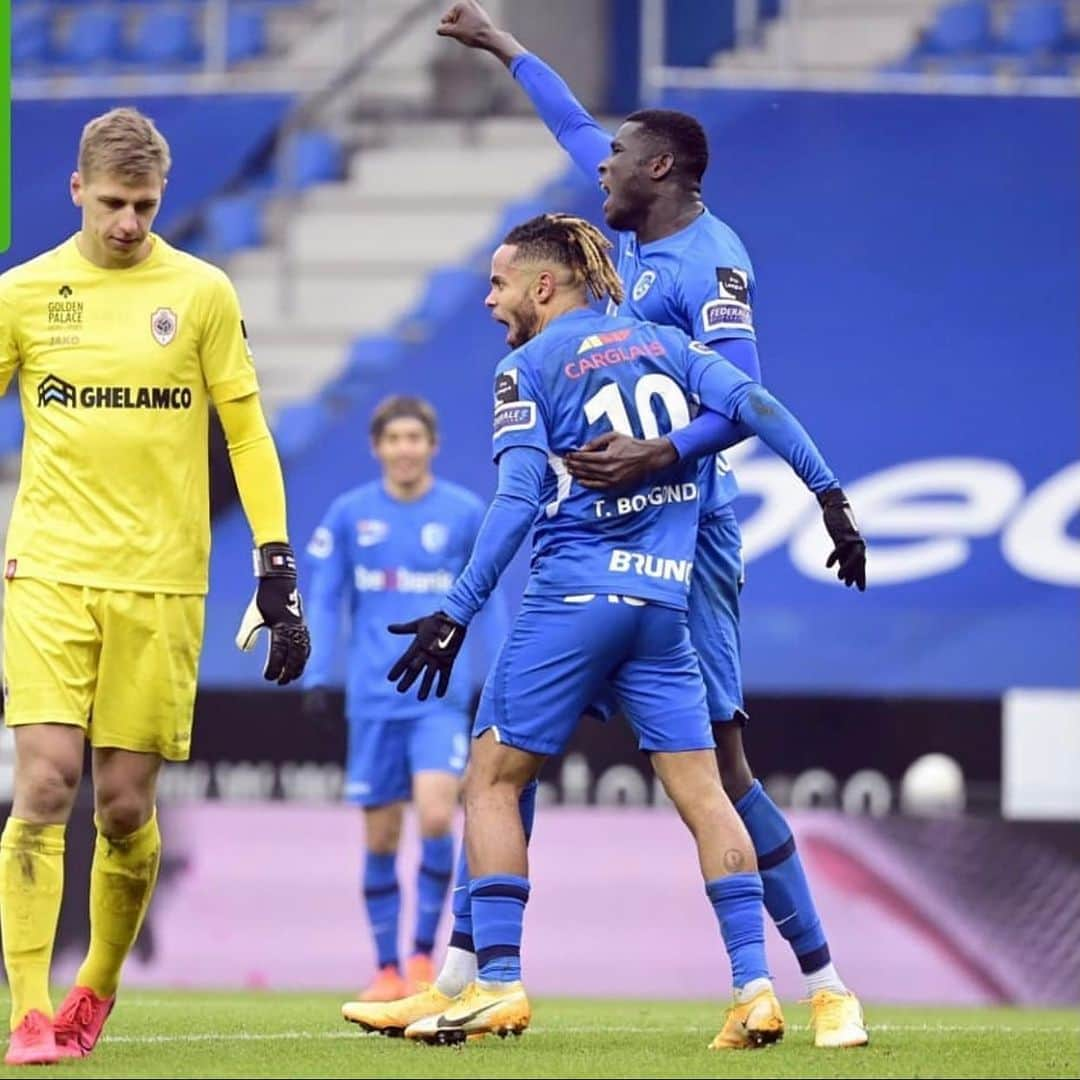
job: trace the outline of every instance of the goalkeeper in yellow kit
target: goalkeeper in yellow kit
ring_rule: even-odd
[[[310,650],[286,528],[285,496],[279,460],[260,405],[257,381],[235,292],[222,270],[175,249],[151,231],[171,165],[168,145],[149,119],[133,109],[114,109],[84,128],[70,194],[82,213],[81,230],[63,244],[0,275],[0,393],[17,374],[26,429],[20,483],[6,540],[3,663],[6,723],[13,729],[16,753],[13,807],[0,838],[0,906],[4,959],[12,996],[8,1064],[46,1063],[90,1053],[114,1004],[121,966],[138,933],[154,887],[162,849],[155,811],[155,785],[162,761],[188,758],[207,579],[209,546],[208,409],[212,401],[222,421],[242,505],[254,535],[257,587],[236,641],[250,648],[262,627],[271,633],[264,676],[282,684],[300,676]],[[90,883],[90,947],[70,993],[54,1016],[47,985],[62,888],[65,826],[80,782],[86,738],[91,743],[97,836]]]

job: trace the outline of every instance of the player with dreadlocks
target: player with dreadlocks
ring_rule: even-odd
[[[674,110],[650,108],[632,113],[610,134],[580,104],[561,76],[507,31],[495,25],[477,0],[453,0],[436,33],[497,57],[532,103],[541,120],[586,177],[603,189],[603,219],[617,233],[617,267],[627,290],[618,313],[677,327],[718,351],[757,382],[762,379],[755,321],[757,282],[749,254],[737,233],[704,204],[703,181],[710,160],[707,135],[695,117]],[[779,933],[788,943],[805,981],[814,1046],[829,1049],[867,1045],[868,1035],[860,1003],[841,978],[787,817],[756,778],[744,745],[745,706],[741,674],[740,613],[744,575],[741,532],[733,506],[738,491],[735,476],[719,452],[747,438],[748,430],[705,410],[691,424],[668,437],[650,438],[656,431],[615,426],[564,460],[572,480],[601,493],[642,484],[651,472],[678,460],[699,459],[700,519],[690,603],[690,631],[705,680],[722,781],[753,841],[764,883],[766,907]],[[844,585],[865,588],[864,552],[854,530],[837,548],[837,575]],[[838,520],[849,510],[830,492],[822,508]],[[611,705],[600,701],[592,711],[607,712]]]
[[[764,957],[763,888],[749,834],[721,784],[702,676],[688,632],[687,602],[699,512],[695,463],[678,463],[656,484],[618,500],[571,483],[562,460],[566,452],[630,417],[666,433],[690,423],[690,398],[752,430],[787,461],[813,492],[839,491],[839,484],[806,432],[780,402],[734,366],[678,329],[591,310],[589,299],[618,301],[622,290],[603,235],[583,219],[548,213],[511,230],[493,256],[487,305],[513,349],[495,372],[493,448],[499,482],[468,563],[437,612],[391,629],[414,637],[388,675],[406,693],[419,678],[419,697],[445,694],[466,631],[534,522],[531,570],[520,612],[484,687],[474,729],[465,796],[469,893],[478,978],[453,999],[427,990],[430,1014],[404,1025],[400,1012],[415,999],[379,1006],[345,1005],[344,1016],[372,1030],[391,1031],[387,1018],[398,1008],[397,1032],[424,1041],[447,1044],[485,1033],[521,1033],[532,1014],[521,980],[520,941],[530,885],[527,875],[527,822],[522,822],[521,799],[548,756],[562,754],[584,709],[609,685],[694,839],[706,886],[731,964],[739,1011],[737,1045],[763,1045],[780,1039],[784,1028]],[[727,1024],[711,1044],[719,1050],[734,1044]]]

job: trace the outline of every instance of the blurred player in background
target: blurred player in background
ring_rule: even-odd
[[[592,311],[588,300],[622,300],[621,283],[605,251],[610,245],[593,225],[569,215],[545,214],[512,229],[494,255],[487,304],[513,349],[495,373],[493,454],[499,470],[498,490],[481,528],[472,557],[439,609],[405,627],[415,638],[388,674],[404,693],[419,679],[419,698],[444,694],[468,625],[486,600],[519,545],[535,523],[530,575],[521,610],[485,686],[474,730],[466,792],[466,840],[478,978],[439,1013],[408,1025],[405,1036],[431,1042],[460,1042],[475,1034],[521,1032],[532,1014],[521,980],[521,927],[530,886],[519,797],[549,756],[562,754],[581,714],[606,684],[613,688],[660,780],[695,839],[700,866],[731,963],[735,999],[712,1049],[766,1045],[783,1037],[784,1023],[765,962],[761,882],[749,834],[721,786],[705,690],[685,617],[700,506],[696,463],[680,462],[653,488],[624,501],[600,496],[570,481],[560,459],[601,430],[619,429],[630,420],[672,431],[688,425],[691,399],[746,425],[789,462],[822,503],[827,529],[853,572],[863,572],[864,544],[848,516],[832,514],[830,492],[843,501],[840,485],[803,429],[779,401],[719,355],[675,328]]]
[[[335,499],[308,545],[312,568],[309,610],[314,647],[304,682],[306,711],[312,718],[330,713],[334,655],[345,600],[350,620],[345,713],[348,723],[346,798],[363,809],[366,843],[362,889],[379,968],[362,1001],[387,1001],[407,995],[434,978],[431,953],[453,870],[453,819],[467,753],[473,689],[465,678],[449,698],[422,702],[396,694],[385,674],[400,646],[386,631],[387,623],[412,619],[439,603],[468,560],[485,507],[473,493],[432,475],[432,460],[438,449],[437,416],[430,405],[418,397],[394,396],[381,403],[371,417],[371,448],[381,467],[382,476]],[[400,892],[396,863],[405,805],[415,803],[421,840],[416,927],[403,972],[399,955]],[[489,637],[475,642],[493,659],[507,622],[499,597],[481,622]]]
[[[460,0],[444,16],[437,32],[500,58],[531,99],[539,115],[580,169],[607,193],[602,208],[607,225],[618,232],[618,271],[627,291],[618,312],[676,327],[718,350],[753,379],[761,379],[753,317],[755,279],[749,256],[737,235],[703,206],[700,186],[709,159],[705,133],[693,116],[655,108],[631,114],[611,137],[578,102],[560,76],[506,31],[497,28],[476,0]],[[754,776],[745,752],[742,729],[746,721],[741,680],[739,600],[743,577],[740,530],[731,505],[737,493],[735,479],[721,456],[704,459],[700,479],[704,498],[690,603],[691,636],[702,661],[723,784],[750,832],[761,868],[768,911],[795,954],[806,984],[818,1047],[858,1046],[868,1042],[860,1005],[837,973],[788,822]],[[567,469],[574,478],[596,488],[633,486],[661,467],[733,445],[749,436],[746,426],[707,412],[682,431],[650,441],[633,440],[631,428],[607,433],[582,453],[567,455]],[[846,584],[865,585],[840,567],[839,574]]]
[[[207,411],[212,401],[221,419],[243,508],[254,535],[257,589],[236,641],[249,649],[263,627],[271,632],[264,676],[283,685],[300,676],[310,649],[286,527],[285,493],[277,453],[262,412],[257,380],[235,291],[222,270],[175,249],[152,232],[171,164],[168,144],[149,119],[132,109],[115,109],[89,122],[84,130],[69,191],[82,213],[81,230],[64,243],[0,276],[0,389],[17,373],[26,430],[20,482],[6,541],[3,667],[6,723],[13,728],[16,755],[13,807],[0,839],[0,911],[5,965],[11,990],[11,1034],[7,1064],[47,1063],[90,1054],[116,1001],[121,969],[147,911],[160,865],[161,843],[155,808],[156,783],[162,762],[188,759],[210,550]],[[48,981],[61,895],[66,827],[80,781],[87,738],[91,744],[97,839],[90,875],[90,950],[54,1020]]]

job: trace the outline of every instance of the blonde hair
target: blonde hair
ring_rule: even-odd
[[[577,281],[597,300],[609,298],[617,304],[623,301],[623,286],[609,255],[612,245],[599,229],[584,219],[564,213],[547,213],[535,217],[511,230],[504,239],[503,244],[518,246],[515,261],[550,260],[569,268]]]
[[[78,152],[78,170],[84,178],[101,173],[111,174],[124,178],[139,179],[155,175],[165,178],[172,164],[168,143],[148,117],[132,107],[120,107],[111,110],[89,121],[83,129]]]

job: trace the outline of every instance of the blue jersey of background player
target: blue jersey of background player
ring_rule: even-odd
[[[736,235],[703,207],[699,184],[708,162],[707,138],[694,117],[668,110],[646,110],[632,114],[611,137],[580,104],[557,73],[494,24],[475,0],[453,3],[438,32],[492,53],[505,63],[555,137],[589,178],[601,181],[606,193],[602,211],[609,226],[619,231],[619,268],[627,293],[620,310],[672,324],[713,346],[755,379],[760,375],[753,323],[754,276],[749,257]],[[744,719],[739,642],[739,595],[743,574],[740,533],[730,503],[737,489],[721,457],[701,481],[705,496],[690,606],[691,635],[701,658],[712,718],[717,724],[718,757],[725,787],[748,827],[763,872],[767,909],[794,952],[807,983],[817,1047],[857,1046],[867,1041],[859,1004],[837,974],[788,822],[753,776],[744,748],[740,723],[721,722]],[[674,456],[691,457],[736,443],[748,435],[744,427],[708,412],[657,448],[615,436],[589,448],[598,453],[568,456],[567,466],[576,479],[599,486],[630,483]],[[840,576],[848,584],[859,582],[841,557]]]
[[[348,726],[345,796],[364,810],[366,841],[363,889],[379,970],[365,993],[367,1000],[386,1000],[409,993],[417,983],[433,981],[430,954],[453,867],[452,823],[468,746],[469,706],[476,684],[465,678],[441,701],[422,702],[396,694],[384,675],[397,652],[395,640],[384,629],[389,621],[413,618],[439,603],[468,560],[482,517],[484,504],[470,491],[432,476],[431,460],[437,446],[436,416],[428,403],[416,397],[387,398],[375,411],[371,424],[372,447],[382,469],[381,478],[347,492],[334,501],[308,545],[311,567],[308,613],[313,629],[313,661],[305,675],[305,704],[309,715],[329,708],[334,656],[345,606],[349,620],[345,709]],[[404,805],[415,801],[421,842],[416,929],[404,974],[398,963],[399,891],[395,863]],[[505,627],[505,614],[497,600],[473,637],[473,647],[492,659]]]
[[[694,463],[679,463],[654,485],[606,498],[571,482],[561,462],[566,453],[600,431],[672,431],[688,424],[691,398],[750,428],[789,462],[814,493],[843,492],[806,433],[779,402],[722,357],[675,328],[593,312],[585,298],[621,300],[621,285],[598,229],[579,218],[547,213],[511,230],[493,257],[488,305],[515,350],[498,366],[494,387],[494,450],[500,481],[468,565],[438,611],[395,630],[415,637],[389,673],[403,692],[421,678],[419,696],[445,693],[467,626],[484,603],[530,526],[534,526],[531,570],[524,603],[484,687],[475,727],[466,792],[466,841],[477,981],[438,1013],[408,1024],[405,1036],[433,1041],[461,1041],[473,1033],[523,1031],[531,1012],[521,980],[520,939],[529,885],[519,798],[549,755],[562,753],[583,710],[607,683],[613,687],[659,777],[697,843],[699,860],[732,966],[737,1001],[712,1045],[719,1050],[773,1042],[783,1034],[783,1019],[765,967],[761,902],[764,893],[746,829],[722,789],[701,676],[686,620],[699,501]],[[843,544],[858,538],[852,523],[825,515],[831,535]],[[347,1017],[379,1030],[371,1015],[346,1009]]]

